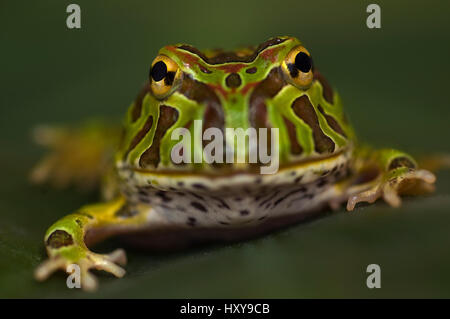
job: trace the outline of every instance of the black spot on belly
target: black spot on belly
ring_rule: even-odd
[[[207,212],[207,208],[202,204],[198,202],[191,202],[191,206],[192,206],[197,209],[201,211],[206,213]]]
[[[200,200],[204,201],[204,198],[201,196],[195,193],[193,193],[191,192],[190,194]]]
[[[244,216],[249,215],[249,211],[247,210],[241,210],[240,213],[241,216]]]
[[[222,199],[218,197],[213,196],[211,197],[220,203],[219,207],[222,208],[230,209],[229,205],[223,200]]]
[[[325,186],[328,182],[325,178],[323,178],[319,180],[317,184],[317,187],[321,188],[321,187]]]
[[[287,198],[297,193],[305,191],[304,190],[304,189],[302,186],[301,188],[294,190],[288,193],[282,197],[281,197],[275,201],[274,206],[274,207],[276,206],[282,202]]]
[[[191,226],[195,226],[197,221],[196,218],[192,217],[188,217],[187,221],[187,225]]]
[[[198,183],[194,183],[196,184],[192,184],[192,185],[194,188],[207,190],[208,189],[205,185]]]
[[[157,194],[156,195],[161,198],[164,202],[168,202],[172,201],[172,198],[168,197],[167,193],[163,191],[159,191],[155,193]]]
[[[129,218],[134,216],[138,214],[138,212],[137,210],[132,208],[128,205],[124,204],[115,214],[115,216],[121,218]]]
[[[261,202],[259,205],[261,207],[268,202],[269,202],[275,197],[279,194],[279,191],[277,191],[273,193],[272,196],[271,196],[267,199]]]
[[[303,177],[304,176],[300,176],[298,177],[293,181],[296,183],[302,182],[301,181]]]
[[[325,175],[329,174],[330,171],[328,170],[326,170],[322,172],[321,175],[321,176],[325,176]]]

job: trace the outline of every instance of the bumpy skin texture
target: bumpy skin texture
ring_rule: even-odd
[[[309,68],[310,56],[299,40],[291,37],[279,37],[268,40],[256,48],[246,48],[230,52],[216,51],[202,52],[186,44],[167,46],[161,49],[153,65],[160,61],[165,62],[166,70],[163,78],[152,68],[149,80],[127,112],[124,125],[125,129],[116,153],[114,169],[97,171],[105,176],[104,191],[106,202],[87,206],[59,220],[48,229],[44,239],[49,259],[36,269],[36,279],[43,280],[58,268],[68,271],[67,267],[74,263],[80,265],[83,289],[96,289],[96,282],[89,269],[103,269],[121,278],[125,271],[117,265],[126,263],[124,252],[119,250],[109,255],[99,255],[90,251],[87,246],[114,235],[136,233],[154,234],[146,243],[163,245],[176,240],[185,244],[208,240],[235,240],[260,234],[300,220],[307,214],[325,207],[338,208],[343,201],[351,211],[359,201],[373,202],[380,197],[393,206],[400,205],[400,194],[419,194],[432,191],[435,178],[432,173],[419,168],[412,157],[400,151],[389,149],[377,150],[358,144],[352,128],[344,115],[341,99],[316,68]],[[196,120],[203,120],[202,132],[211,126],[222,131],[226,128],[279,128],[280,171],[272,175],[259,175],[259,163],[242,165],[197,163],[180,165],[172,162],[170,152],[177,141],[171,139],[172,130],[183,127],[189,129],[194,137],[193,127]],[[98,126],[98,131],[87,135],[82,128],[64,137],[47,134],[54,152],[35,169],[32,176],[39,176],[38,182],[52,179],[55,174],[69,180],[82,180],[87,171],[84,167],[105,167],[94,160],[102,158],[99,153],[108,152],[111,145],[98,136],[111,136]],[[71,152],[87,154],[77,161],[67,160],[67,148],[63,147],[70,140]],[[193,149],[192,156],[201,150]],[[156,234],[165,240],[154,239]]]

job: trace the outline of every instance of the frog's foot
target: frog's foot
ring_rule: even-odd
[[[130,204],[122,196],[107,202],[84,206],[74,213],[61,218],[50,227],[45,234],[44,241],[49,258],[36,269],[34,277],[38,280],[43,280],[60,268],[69,274],[78,268],[69,265],[78,265],[80,272],[82,289],[93,290],[98,286],[94,276],[90,273],[91,269],[103,270],[111,273],[117,277],[124,277],[125,271],[118,265],[125,265],[126,259],[124,251],[120,249],[105,255],[95,253],[89,250],[89,246],[113,236],[132,232],[147,227],[148,215],[152,213],[152,208],[144,204]]]
[[[401,205],[401,200],[400,195],[417,195],[432,192],[434,189],[434,183],[436,179],[435,175],[427,170],[421,169],[416,170],[414,169],[402,168],[390,172],[385,176],[381,176],[369,184],[371,184],[370,188],[359,192],[356,192],[350,188],[348,192],[350,194],[347,204],[347,210],[352,211],[357,203],[364,202],[373,203],[379,198],[383,198],[387,203],[394,207],[397,207]]]
[[[72,273],[73,269],[70,265],[78,265],[80,272],[80,277],[81,287],[86,290],[91,291],[96,289],[98,285],[95,276],[91,274],[89,270],[92,269],[103,270],[110,273],[119,278],[123,277],[125,274],[125,270],[116,264],[124,266],[126,263],[126,255],[123,249],[118,249],[110,254],[105,254],[105,255],[94,253],[86,249],[79,247],[71,247],[63,252],[57,253],[53,251],[54,255],[40,265],[35,271],[35,278],[40,281],[47,279],[54,271],[61,269],[69,274]]]
[[[110,161],[111,154],[116,138],[116,134],[108,133],[108,129],[104,126],[91,124],[76,128],[52,127],[44,126],[38,127],[33,131],[33,136],[36,143],[47,147],[51,150],[49,154],[42,159],[34,168],[30,174],[30,178],[33,183],[41,184],[47,182],[58,188],[62,188],[73,184],[82,189],[91,189],[98,185],[101,176],[104,175]]]

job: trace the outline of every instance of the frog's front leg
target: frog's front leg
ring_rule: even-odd
[[[35,277],[39,280],[44,280],[56,270],[61,269],[68,272],[67,267],[72,264],[76,264],[80,267],[82,289],[91,290],[96,288],[97,282],[94,276],[88,272],[91,268],[107,271],[118,277],[122,277],[126,273],[118,264],[122,265],[126,264],[126,254],[121,248],[107,255],[94,253],[88,249],[88,245],[111,236],[136,230],[144,226],[151,209],[148,205],[141,204],[130,206],[122,196],[109,202],[85,206],[75,213],[66,216],[56,222],[47,230],[44,240],[49,259],[42,263],[35,271]]]
[[[436,179],[434,174],[424,169],[419,168],[415,160],[409,155],[403,152],[392,149],[384,149],[376,150],[368,148],[361,148],[355,151],[354,166],[354,173],[353,178],[339,185],[341,191],[347,199],[347,210],[352,211],[357,203],[364,202],[373,203],[379,198],[383,198],[387,203],[394,207],[400,206],[401,202],[400,195],[416,195],[428,193],[434,191],[434,183]]]

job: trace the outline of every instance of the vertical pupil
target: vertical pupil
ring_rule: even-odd
[[[298,69],[304,73],[306,73],[310,71],[312,66],[312,62],[311,57],[309,57],[306,53],[302,52],[299,52],[296,56],[295,61],[295,65]]]
[[[151,67],[150,75],[153,79],[153,80],[157,82],[160,81],[166,77],[167,73],[167,68],[166,64],[162,61],[158,61],[158,62],[154,64],[152,68]]]

